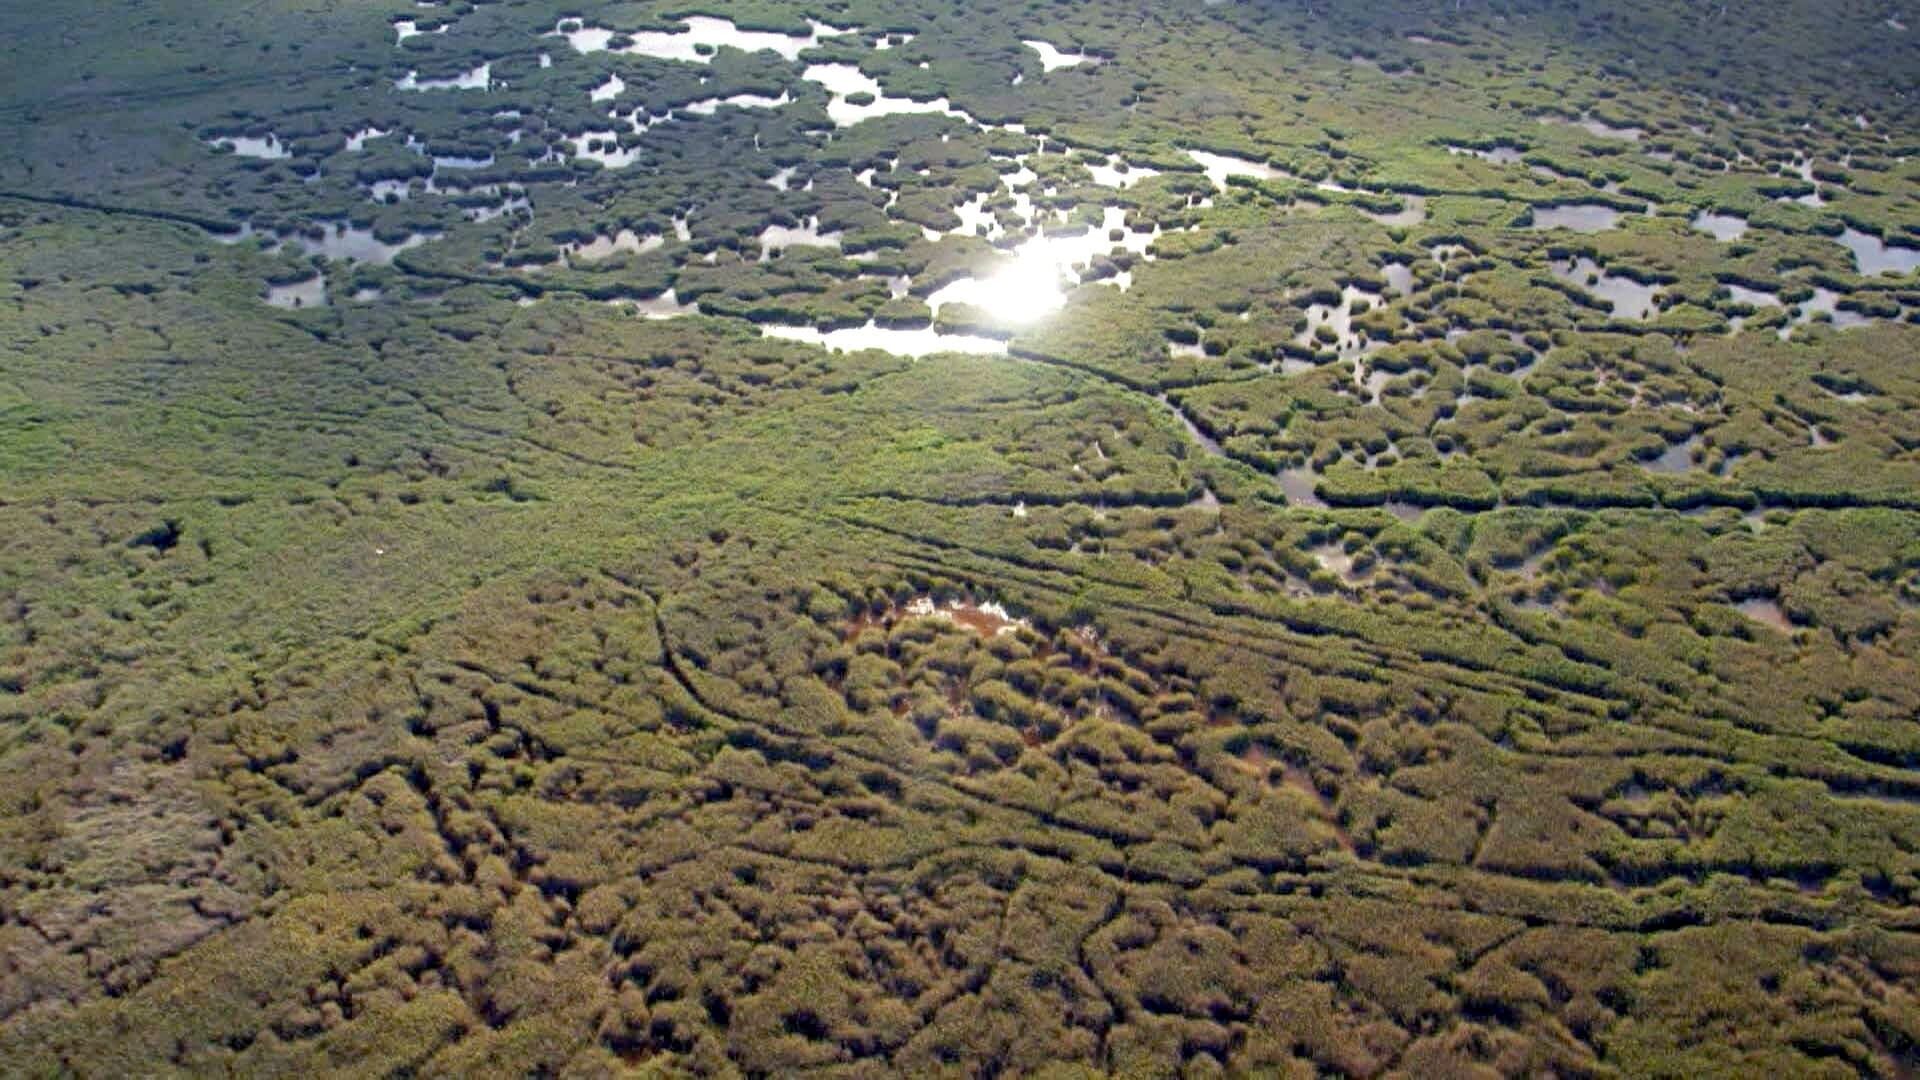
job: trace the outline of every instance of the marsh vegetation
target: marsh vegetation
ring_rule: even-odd
[[[705,4],[481,2],[238,5],[159,0],[132,17],[96,4],[12,13],[0,103],[0,925],[0,1059],[21,1075],[1910,1075],[1920,1064],[1920,265],[1919,40],[1882,6],[1605,4]]]

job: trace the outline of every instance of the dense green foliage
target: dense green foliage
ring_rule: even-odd
[[[1920,39],[1882,4],[1430,3],[640,3],[142,2],[5,6],[0,52],[0,688],[0,1073],[28,1075],[1235,1075],[1902,1076],[1920,1063],[1920,278],[1872,264],[1920,249]],[[1058,313],[1028,324],[936,294],[990,268],[1024,231],[1108,239]],[[831,351],[772,335],[878,326],[973,333],[985,355]],[[705,14],[794,47],[626,53]],[[848,64],[885,91],[832,92],[810,65]],[[400,89],[476,70],[486,89]],[[1087,56],[1049,71],[1032,39]],[[608,31],[595,52],[571,46],[560,27]],[[1700,214],[1738,216],[1745,232],[1719,240]],[[838,123],[879,100],[918,110]],[[1247,159],[1217,184],[1204,155]]]

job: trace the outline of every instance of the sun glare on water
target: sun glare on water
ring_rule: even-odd
[[[1067,281],[1062,267],[1039,242],[1029,242],[1012,256],[1011,264],[977,281],[965,297],[956,297],[985,311],[998,322],[1011,326],[1030,325],[1061,309],[1065,305]]]
[[[1140,255],[1154,239],[1148,233],[1126,233],[1123,229],[1123,213],[1117,208],[1108,208],[1099,227],[1073,232],[1036,235],[1020,243],[994,267],[977,278],[965,278],[944,286],[927,299],[936,310],[948,303],[963,303],[978,309],[1003,326],[1026,327],[1060,311],[1067,303],[1069,292],[1085,280],[1087,267],[1097,257],[1123,249]],[[1118,231],[1123,239],[1110,239]]]

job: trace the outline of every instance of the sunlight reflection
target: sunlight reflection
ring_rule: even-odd
[[[1088,280],[1088,266],[1096,257],[1122,251],[1143,255],[1155,239],[1154,233],[1127,231],[1122,208],[1106,207],[1098,227],[1035,236],[1020,243],[993,270],[978,278],[964,278],[947,285],[929,295],[928,304],[936,311],[948,303],[963,303],[979,309],[997,323],[1009,326],[1026,326],[1062,309],[1072,288]]]

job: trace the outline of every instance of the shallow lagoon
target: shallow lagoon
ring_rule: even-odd
[[[303,309],[327,306],[328,300],[325,277],[316,273],[312,278],[290,283],[270,285],[266,288],[263,299],[271,306],[288,309]]]
[[[1622,212],[1602,204],[1569,203],[1571,204],[1537,205],[1532,208],[1532,228],[1538,230],[1561,229],[1581,233],[1596,233],[1616,228]]]
[[[209,140],[210,145],[227,149],[237,156],[268,160],[279,160],[292,157],[291,151],[271,132],[263,136],[224,136]]]
[[[843,127],[881,116],[927,113],[957,116],[971,121],[970,117],[953,109],[945,97],[924,101],[918,101],[901,97],[888,97],[878,82],[853,65],[844,63],[809,64],[801,76],[826,88],[830,96],[827,112],[834,123]],[[870,95],[873,100],[858,105],[848,99],[860,95]]]
[[[824,38],[851,32],[810,20],[810,34],[800,35],[742,29],[731,20],[705,15],[691,15],[682,20],[685,29],[677,31],[646,30],[629,33],[630,43],[615,51],[667,60],[706,64],[712,61],[713,50],[727,46],[747,52],[771,50],[789,61],[797,60],[800,52],[819,43]],[[550,35],[564,37],[577,53],[589,53],[609,50],[617,31],[586,25],[581,19],[563,19]]]
[[[1703,443],[1702,437],[1696,434],[1686,439],[1670,444],[1656,456],[1640,460],[1641,466],[1651,472],[1668,475],[1677,475],[1696,469],[1695,453]]]
[[[1718,241],[1726,242],[1738,239],[1747,232],[1748,224],[1745,218],[1735,215],[1702,210],[1692,219],[1691,226],[1694,230],[1710,234]]]
[[[1835,239],[1852,253],[1859,273],[1866,276],[1885,274],[1909,274],[1920,268],[1920,247],[1910,247],[1887,243],[1879,237],[1848,227]]]
[[[1475,157],[1490,163],[1506,165],[1519,164],[1523,161],[1523,152],[1520,148],[1503,144],[1497,144],[1485,149],[1452,145],[1447,146],[1447,151],[1452,154]]]
[[[630,229],[622,229],[612,235],[602,234],[595,236],[591,241],[567,245],[564,249],[570,260],[587,261],[598,261],[620,253],[641,254],[652,251],[664,246],[664,237],[650,233],[643,236]]]
[[[1064,51],[1044,41],[1029,39],[1021,43],[1038,55],[1044,73],[1061,69],[1075,67],[1085,64],[1100,64],[1105,62],[1102,58],[1082,52]]]
[[[1244,176],[1259,180],[1288,179],[1289,173],[1265,163],[1235,156],[1187,148],[1187,155],[1201,165],[1206,175],[1218,189],[1225,190],[1231,177]]]
[[[1625,276],[1609,274],[1591,258],[1581,257],[1576,260],[1563,260],[1552,263],[1549,268],[1552,275],[1611,305],[1613,317],[1619,319],[1644,320],[1657,310],[1657,298],[1662,290],[1658,284],[1646,284]]]
[[[344,222],[322,223],[314,230],[292,234],[286,239],[307,252],[333,260],[350,260],[373,265],[388,265],[398,254],[434,239],[434,234],[414,233],[393,244],[380,240],[372,229],[360,228]]]
[[[491,62],[486,62],[468,71],[451,77],[421,79],[416,70],[411,70],[403,77],[393,82],[396,90],[413,92],[468,90],[488,90],[491,85]]]
[[[758,239],[762,261],[789,247],[800,246],[840,248],[842,237],[840,232],[822,229],[818,217],[814,216],[797,226],[769,225],[760,232]]]
[[[816,345],[836,351],[854,351],[874,349],[915,358],[946,352],[953,352],[980,355],[1003,355],[1007,353],[1006,342],[978,335],[940,333],[931,328],[905,329],[882,327],[870,322],[862,326],[824,330],[812,327],[774,324],[762,324],[759,329],[765,336]]]
[[[398,46],[409,38],[429,34],[438,35],[447,33],[452,27],[452,23],[444,23],[429,30],[420,30],[417,20],[409,19],[397,19],[392,23],[396,36],[394,44]]]
[[[700,313],[697,304],[682,303],[673,289],[669,288],[659,295],[641,300],[623,299],[608,302],[641,318],[649,320],[664,320],[696,315]]]

